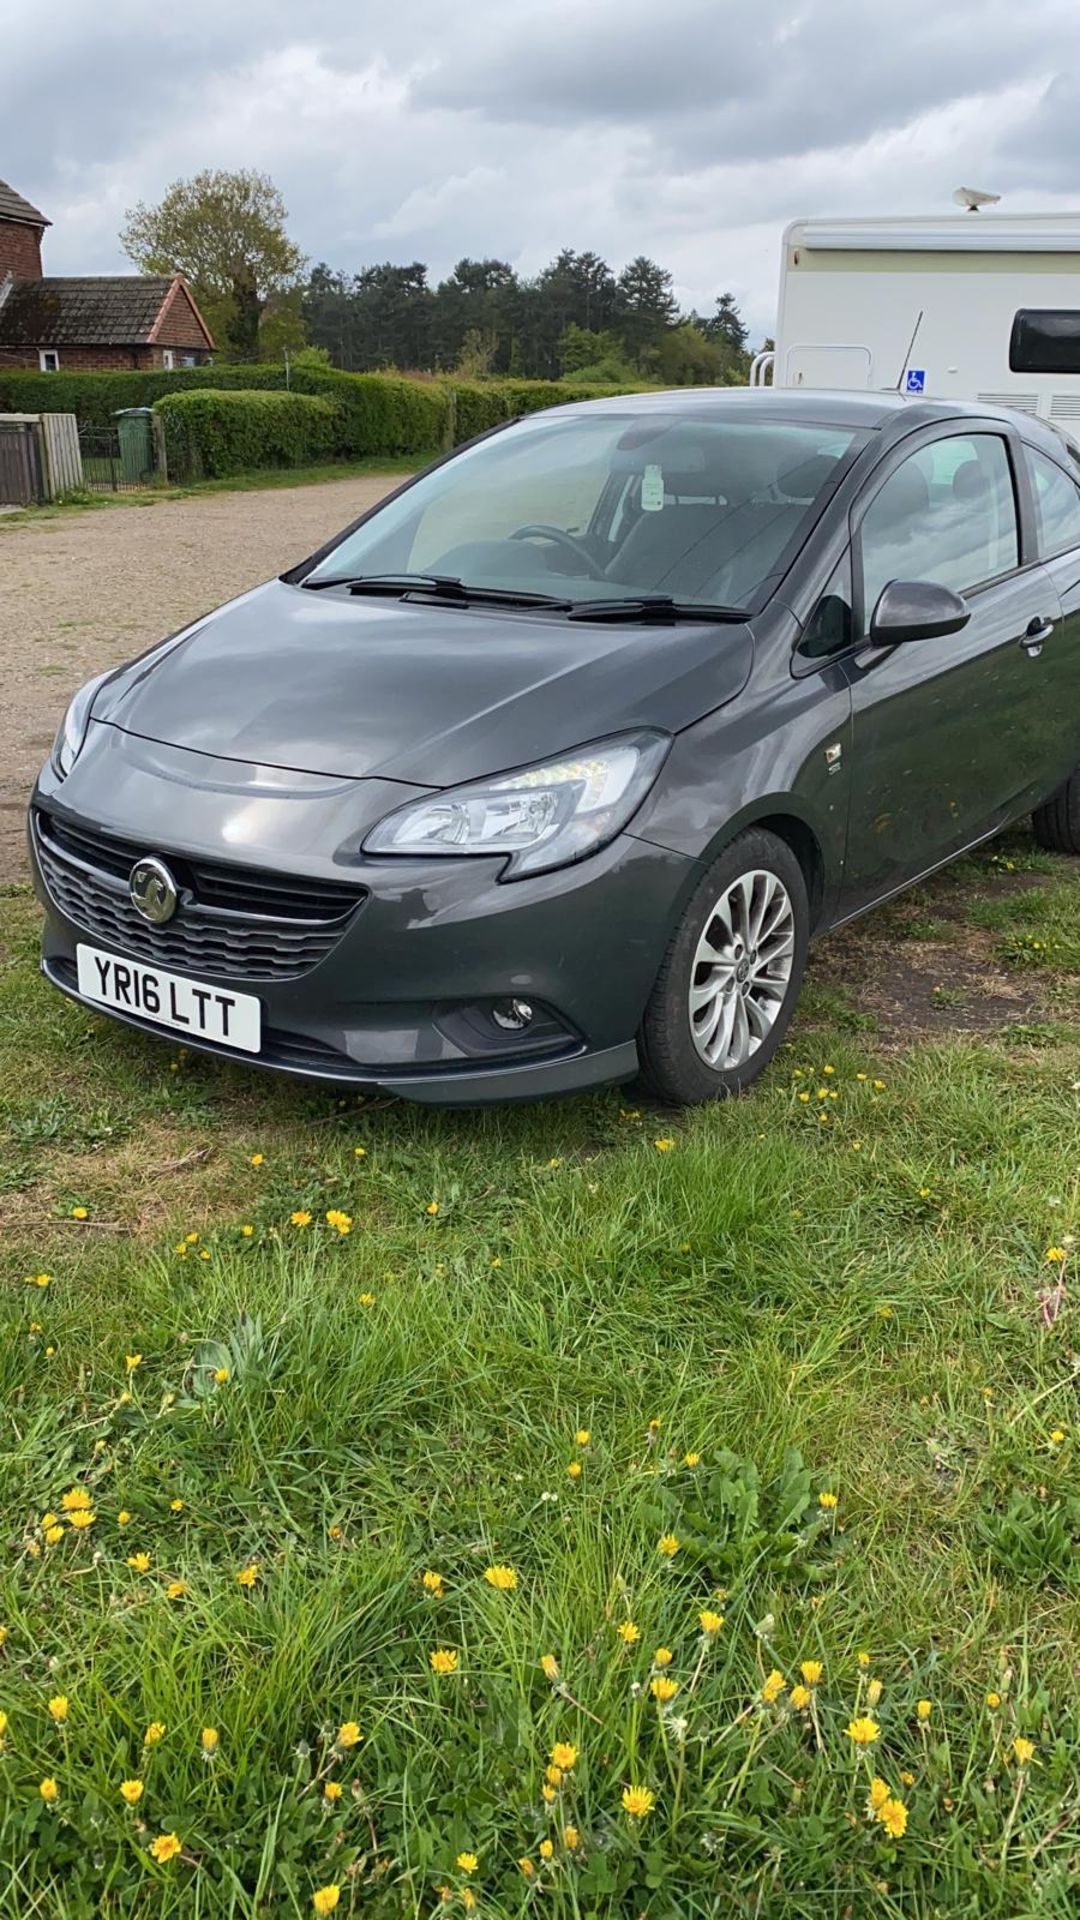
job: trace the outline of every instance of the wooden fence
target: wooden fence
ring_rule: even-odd
[[[76,417],[72,414],[0,414],[0,504],[22,506],[48,501],[83,486],[83,472]]]

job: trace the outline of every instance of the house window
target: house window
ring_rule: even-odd
[[[174,370],[174,353],[172,349],[163,349],[162,354],[162,363],[164,370],[170,371]]]
[[[185,353],[181,355],[181,365],[184,367],[193,367],[199,364],[195,353]]]
[[[59,371],[59,354],[57,349],[40,349],[39,354],[39,370],[46,373]]]
[[[1080,310],[1019,310],[1015,316],[1010,340],[1009,361],[1010,371],[1039,374],[1075,374],[1080,372]]]

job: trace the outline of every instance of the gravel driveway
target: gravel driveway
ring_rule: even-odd
[[[304,487],[227,494],[86,512],[0,529],[0,884],[25,878],[24,817],[28,793],[72,692],[92,674],[130,657],[219,602],[286,569],[400,482],[375,475]]]

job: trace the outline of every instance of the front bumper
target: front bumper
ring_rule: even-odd
[[[221,1057],[319,1081],[396,1094],[423,1102],[464,1105],[546,1097],[631,1078],[637,1066],[636,1032],[682,901],[694,877],[694,862],[626,834],[576,867],[509,883],[499,881],[501,862],[475,859],[372,860],[331,840],[329,854],[309,851],[320,844],[320,811],[342,809],[341,783],[325,794],[308,782],[277,815],[290,823],[275,866],[266,847],[237,863],[237,798],[217,788],[218,807],[206,803],[214,762],[201,759],[201,788],[179,815],[172,781],[155,782],[149,770],[117,814],[114,783],[102,789],[112,804],[102,804],[80,766],[61,784],[48,769],[38,782],[31,815],[30,848],[35,886],[45,910],[41,969],[52,984],[77,1001],[76,948],[81,941],[204,979],[224,977],[212,968],[177,965],[129,918],[111,915],[106,938],[73,885],[58,885],[54,851],[46,858],[38,824],[98,838],[122,855],[153,852],[194,872],[199,863],[320,883],[347,881],[363,896],[321,958],[289,978],[246,975],[230,962],[229,986],[261,1000],[264,1046],[256,1056],[213,1043],[182,1041]],[[527,1000],[537,1012],[531,1030],[502,1033],[490,1015],[494,1004],[512,998]],[[137,1016],[83,1002],[176,1046],[179,1036]],[[123,858],[104,879],[121,899]],[[353,818],[364,800],[355,782]],[[251,810],[250,793],[238,805]]]

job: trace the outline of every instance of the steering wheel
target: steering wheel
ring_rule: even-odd
[[[603,570],[588,549],[583,540],[557,527],[540,523],[531,523],[518,528],[508,537],[512,540],[545,539],[568,550],[577,558],[585,563],[589,576],[595,579],[607,578]]]

